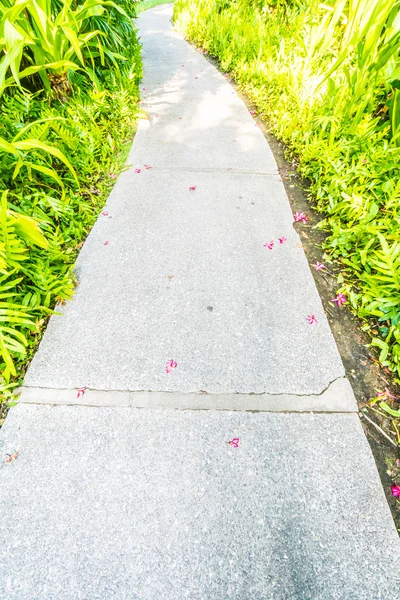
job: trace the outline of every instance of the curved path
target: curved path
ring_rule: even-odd
[[[11,410],[0,436],[3,454],[19,451],[17,458],[0,466],[0,597],[22,599],[227,599],[392,600],[400,554],[399,542],[367,442],[357,417],[357,408],[297,233],[287,197],[268,144],[235,90],[211,64],[171,29],[169,5],[143,12],[139,20],[144,56],[143,105],[149,117],[141,121],[125,170],[119,177],[102,214],[85,243],[77,263],[78,286],[74,298],[53,317],[25,379],[19,405]],[[308,315],[315,315],[318,323],[308,324]]]

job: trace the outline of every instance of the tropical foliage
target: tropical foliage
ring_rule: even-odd
[[[327,0],[323,3],[316,0],[176,0],[174,19],[190,39],[218,58],[223,69],[230,72],[267,118],[275,134],[287,144],[299,162],[300,173],[311,182],[309,190],[315,206],[325,217],[319,225],[328,232],[326,251],[343,265],[340,279],[341,289],[360,316],[367,319],[365,327],[371,331],[373,345],[379,348],[381,364],[400,375],[400,168],[400,0]]]
[[[134,4],[128,0],[0,0],[0,108],[2,115],[0,130],[0,382],[3,392],[12,389],[17,383],[23,367],[37,343],[43,326],[57,303],[70,298],[74,288],[72,268],[76,255],[105,200],[112,183],[109,173],[115,173],[124,158],[125,142],[132,136],[137,107],[138,90],[137,85],[141,72],[139,46],[134,23]]]

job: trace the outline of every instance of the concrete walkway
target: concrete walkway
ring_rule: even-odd
[[[246,108],[226,79],[174,31],[170,25],[171,7],[164,5],[141,14],[139,25],[144,48],[145,74],[142,95],[149,119],[141,122],[128,161],[129,168],[120,176],[102,214],[82,249],[77,265],[79,284],[74,298],[53,317],[27,375],[18,407],[12,408],[1,431],[0,502],[0,598],[32,599],[245,600],[394,600],[400,546],[372,456],[357,416],[357,408],[294,225],[291,210],[269,146]],[[5,456],[18,451],[17,459],[6,463]],[[318,322],[309,325],[307,316],[314,314]]]

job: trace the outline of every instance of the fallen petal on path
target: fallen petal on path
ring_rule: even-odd
[[[310,324],[318,323],[318,321],[315,316],[316,315],[308,315],[306,318],[307,322]]]
[[[240,440],[240,438],[234,438],[226,443],[228,443],[230,445],[235,448],[238,448]]]
[[[20,452],[16,451],[12,454],[7,454],[5,460],[5,462],[9,463],[16,459],[18,457],[19,453]]]
[[[171,359],[171,360],[166,363],[165,369],[167,374],[171,372],[171,371],[177,367],[177,362]]]

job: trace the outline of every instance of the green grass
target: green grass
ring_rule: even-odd
[[[52,41],[60,44],[61,52],[69,52],[68,70],[62,61],[51,62],[38,51],[43,43],[49,53],[59,52],[43,37],[58,31],[53,26],[59,10],[64,9],[64,18],[69,19],[67,11],[82,10],[78,2],[61,0],[30,0],[22,4],[23,14],[13,13],[21,45],[21,53],[7,54],[14,37],[0,39],[3,82],[3,93],[0,97],[1,124],[0,129],[0,421],[5,417],[1,399],[6,402],[15,387],[20,384],[26,367],[38,344],[45,326],[57,303],[63,303],[73,296],[75,285],[73,266],[77,255],[86,237],[105,204],[115,179],[122,167],[133,136],[138,114],[138,84],[141,74],[140,48],[133,21],[132,2],[125,0],[94,6],[81,21],[71,21],[76,28],[74,51],[62,49],[62,43],[69,44],[62,36]],[[0,0],[0,26],[3,11],[13,4],[13,0]],[[91,32],[103,32],[93,47],[87,42]],[[42,5],[41,22],[36,24],[36,3]],[[15,59],[12,68],[5,63],[10,57]],[[44,18],[50,27],[40,27]],[[73,59],[82,63],[77,70]],[[33,69],[26,69],[26,64],[34,64]],[[29,36],[23,38],[23,32],[29,30]],[[35,47],[30,41],[35,37]],[[84,41],[79,49],[79,39]]]
[[[152,8],[161,4],[169,3],[169,4],[173,3],[174,0],[144,0],[142,1],[137,3],[136,6],[136,10],[137,14],[138,14],[148,9]]]
[[[347,0],[330,0],[324,4],[311,0],[177,0],[174,6],[174,21],[190,40],[218,59],[222,69],[231,73],[235,80],[253,101],[275,135],[286,143],[299,165],[299,172],[310,182],[309,193],[313,207],[325,217],[319,225],[328,233],[325,249],[328,259],[340,261],[342,269],[337,289],[346,295],[352,307],[365,322],[364,328],[371,333],[371,343],[379,349],[380,364],[399,376],[400,367],[400,63],[398,52],[400,37],[400,5],[398,0],[364,0],[358,3]]]

